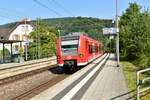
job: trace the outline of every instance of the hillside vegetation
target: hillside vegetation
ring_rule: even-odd
[[[109,48],[107,48],[110,43],[107,36],[103,36],[102,33],[102,28],[107,27],[113,27],[114,25],[113,23],[112,25],[112,20],[101,19],[88,17],[68,17],[64,18],[56,18],[42,19],[38,19],[31,22],[34,24],[35,24],[35,26],[32,33],[29,36],[29,38],[33,39],[33,43],[29,43],[28,55],[29,60],[38,57],[36,58],[41,58],[49,56],[55,55],[56,51],[56,46],[58,35],[59,34],[58,30],[60,30],[60,34],[61,36],[66,35],[72,32],[84,32],[88,34],[88,36],[100,41],[101,41],[106,44],[104,45],[106,46],[105,48],[108,52],[109,50]],[[12,23],[9,23],[4,25],[0,25],[0,29],[14,28],[13,27],[18,23],[16,22]],[[37,28],[36,23],[37,20],[39,20],[38,29],[38,34],[39,32],[38,39],[38,45],[37,42],[36,35],[37,31],[36,28]]]
[[[109,41],[107,36],[103,36],[102,33],[102,28],[107,27],[113,27],[112,20],[107,20],[95,18],[79,17],[67,17],[65,18],[60,18],[42,19],[37,19],[36,21],[32,21],[33,24],[35,24],[33,31],[28,37],[32,39],[34,41],[29,43],[28,56],[29,60],[37,58],[42,58],[55,55],[56,51],[56,49],[57,39],[59,35],[59,31],[57,30],[60,30],[60,34],[61,36],[66,35],[72,32],[84,32],[88,34],[90,38],[91,37],[94,38],[94,39],[102,41],[104,43],[105,43],[106,48],[104,48],[108,51],[110,50],[106,47],[109,47],[110,41]],[[12,23],[9,23],[4,25],[0,25],[0,29],[14,28],[13,27],[18,23],[16,22]],[[38,40],[36,36],[37,31],[37,27],[38,29]],[[36,22],[38,22],[38,25],[36,25]],[[26,54],[22,55],[25,56],[25,55]]]
[[[112,25],[112,20],[101,19],[88,17],[67,17],[65,18],[56,18],[42,19],[42,21],[41,25],[48,26],[52,26],[56,27],[61,31],[61,35],[65,35],[71,32],[84,32],[86,33],[91,37],[95,39],[99,39],[102,38],[102,28],[107,27],[111,27],[115,25],[113,23]],[[17,22],[13,23],[9,23],[4,25],[0,25],[0,29],[5,28],[11,28],[15,25],[16,25]],[[31,21],[34,23],[35,23],[35,21]]]

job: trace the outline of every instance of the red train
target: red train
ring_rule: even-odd
[[[60,67],[61,65],[65,71],[69,71],[74,69],[78,66],[82,66],[86,65],[90,62],[92,61],[99,56],[103,54],[103,45],[102,43],[87,36],[83,34],[78,34],[80,35],[72,35],[62,36],[62,37],[58,39],[57,52],[57,63]]]

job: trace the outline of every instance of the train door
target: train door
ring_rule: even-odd
[[[95,57],[95,44],[93,40],[92,42],[92,55],[94,59]]]
[[[88,61],[89,61],[93,58],[92,51],[92,41],[89,40],[88,45]]]
[[[89,56],[89,43],[87,38],[86,40],[86,44],[85,42],[86,47],[85,52],[86,60],[88,63],[89,58],[88,60]]]

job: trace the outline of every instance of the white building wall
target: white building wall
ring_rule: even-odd
[[[22,42],[22,47],[24,47],[26,42],[25,43],[26,39],[25,36],[30,34],[33,30],[33,27],[29,24],[20,24],[11,34],[9,37],[9,40],[15,40],[14,37],[16,35],[20,36],[19,37],[19,41],[20,40],[25,42]],[[20,43],[13,43],[12,48],[13,46],[13,52],[11,53],[15,54],[19,52],[17,51],[15,51],[14,47],[16,46],[20,47]],[[5,44],[5,48],[7,48],[10,52],[11,49],[10,44]],[[0,46],[1,48],[0,49],[2,49],[2,46]]]

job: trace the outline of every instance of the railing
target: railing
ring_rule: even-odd
[[[140,80],[140,74],[142,74],[142,73],[150,71],[150,68],[146,68],[148,69],[141,70],[137,72],[137,100],[140,100],[140,93],[144,92],[150,89],[150,86],[146,88],[142,89],[139,88],[148,80],[150,80],[150,77],[146,78],[142,80]]]

